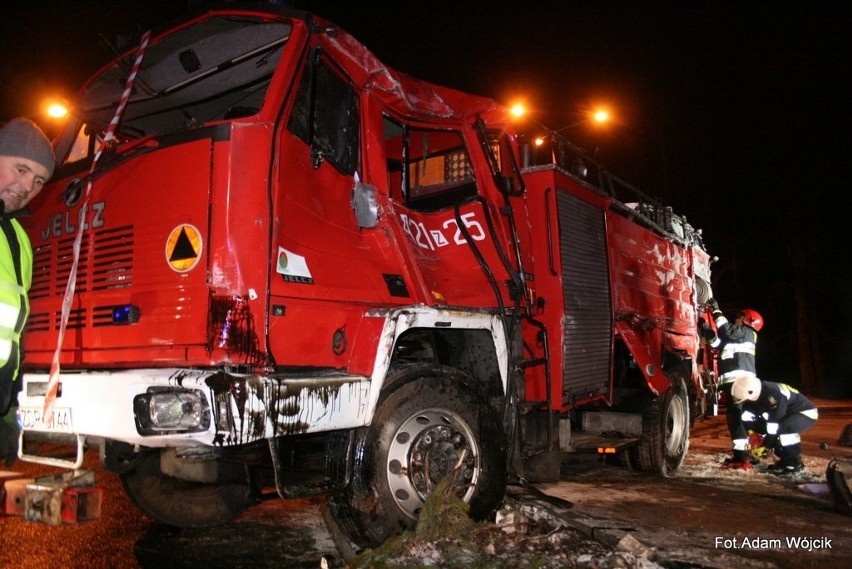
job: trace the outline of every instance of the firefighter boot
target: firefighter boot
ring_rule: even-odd
[[[724,460],[721,466],[722,469],[728,469],[749,471],[752,470],[753,466],[751,458],[748,452],[744,451],[735,450],[732,457],[729,457]]]
[[[767,471],[778,476],[783,476],[799,474],[805,471],[805,466],[799,454],[795,455],[782,457],[777,463],[767,468]]]

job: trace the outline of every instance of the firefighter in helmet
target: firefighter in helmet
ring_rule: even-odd
[[[745,426],[751,431],[763,435],[762,448],[773,452],[780,459],[766,470],[779,475],[797,474],[805,469],[801,457],[801,433],[814,425],[818,418],[818,409],[809,399],[795,389],[785,384],[761,380],[754,376],[740,376],[732,383],[731,396],[733,403],[742,409],[741,417]]]
[[[14,118],[0,128],[0,319],[0,458],[5,457],[7,466],[11,466],[17,456],[18,430],[14,410],[17,405],[17,394],[20,388],[19,371],[21,361],[20,338],[29,310],[28,291],[31,283],[33,254],[29,238],[13,214],[25,207],[41,190],[54,171],[55,157],[50,141],[36,124],[26,118]]]
[[[728,399],[726,414],[728,428],[732,443],[732,455],[723,462],[723,468],[751,469],[751,457],[748,451],[748,433],[742,421],[740,408],[731,404],[730,397],[731,386],[735,379],[743,376],[756,378],[756,350],[758,335],[763,326],[763,319],[759,313],[752,309],[744,309],[738,313],[733,323],[728,320],[720,309],[717,301],[712,298],[706,303],[712,312],[716,327],[715,333],[703,320],[699,320],[699,329],[702,336],[710,346],[719,351],[719,376],[720,390],[725,393]]]

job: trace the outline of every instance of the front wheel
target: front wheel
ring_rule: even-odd
[[[230,521],[253,503],[252,494],[248,483],[211,483],[189,482],[168,476],[162,473],[160,466],[160,450],[151,450],[144,452],[134,459],[132,468],[119,475],[124,487],[131,500],[144,512],[156,521],[183,528],[196,528],[220,525]]]
[[[643,424],[643,434],[640,446],[634,449],[630,460],[642,471],[653,472],[665,477],[672,476],[681,466],[685,458],[689,444],[689,430],[690,424],[688,395],[685,382],[679,374],[673,374],[671,386],[664,395],[656,400],[645,410]]]
[[[351,484],[345,493],[329,498],[329,509],[342,529],[359,546],[374,547],[393,535],[414,527],[424,503],[440,481],[450,474],[454,476],[452,484],[457,495],[469,505],[471,518],[482,519],[492,514],[503,499],[506,482],[506,446],[498,415],[464,384],[466,377],[451,368],[419,367],[405,369],[394,384],[399,386],[383,397],[370,426],[358,432]]]

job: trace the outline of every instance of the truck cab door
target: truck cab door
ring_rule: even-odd
[[[485,266],[495,275],[498,283],[507,282],[504,267],[495,249],[495,235],[488,228],[489,203],[483,198],[482,181],[477,178],[473,164],[471,140],[459,126],[420,125],[387,116],[384,120],[384,152],[386,157],[389,195],[402,233],[406,235],[411,258],[416,266],[420,277],[434,302],[458,306],[490,307],[497,305],[495,293],[486,276]]]
[[[356,214],[352,192],[365,192],[361,179],[361,95],[340,65],[316,51],[309,56],[276,136],[277,157],[273,164],[272,196],[273,228],[271,237],[273,257],[270,269],[270,308],[269,345],[278,365],[328,366],[344,370],[349,364],[349,354],[341,346],[349,346],[362,321],[366,306],[379,306],[410,301],[405,286],[390,286],[399,264],[376,215],[371,223],[364,223],[365,216]]]

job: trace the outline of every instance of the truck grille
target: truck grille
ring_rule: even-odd
[[[80,257],[77,271],[76,292],[81,293],[128,287],[132,285],[133,275],[133,262],[134,234],[132,225],[122,227],[88,232],[82,236]],[[31,301],[54,296],[64,295],[73,260],[73,250],[74,236],[62,240],[41,245],[34,249],[33,273],[33,281],[30,293]]]
[[[134,236],[133,225],[87,232],[82,238],[75,293],[83,293],[130,287],[133,283],[133,262]],[[38,312],[39,300],[64,296],[73,260],[73,250],[74,236],[46,244],[34,248],[33,271],[33,281],[29,296],[34,310],[27,320],[27,332],[46,332],[58,328],[61,307],[54,312]],[[87,318],[86,309],[72,309],[69,316],[68,329],[83,328],[86,324]],[[112,307],[92,307],[92,323],[95,327],[108,321],[102,314],[111,314]]]

